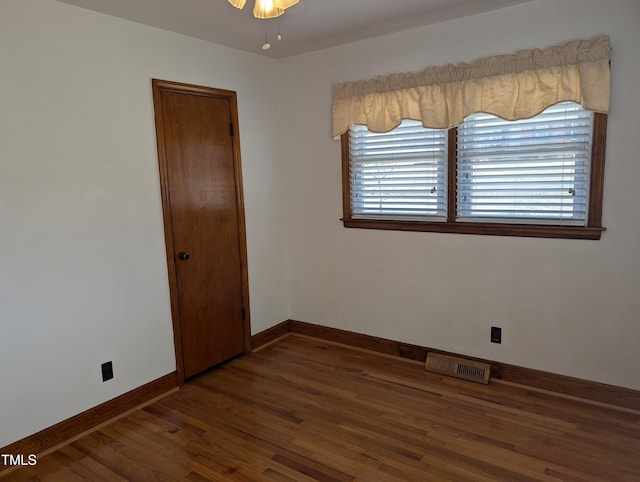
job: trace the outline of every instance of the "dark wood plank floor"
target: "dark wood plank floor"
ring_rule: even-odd
[[[429,481],[541,481],[640,481],[640,415],[612,410],[497,383],[485,386],[425,373],[421,364],[354,349],[293,334],[253,354],[239,358],[194,379],[177,392],[39,459],[36,466],[22,468],[7,475],[6,480],[79,481],[135,481],[139,480],[238,481]]]

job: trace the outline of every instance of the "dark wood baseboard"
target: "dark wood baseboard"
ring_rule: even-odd
[[[426,360],[427,348],[363,334],[294,320],[289,320],[291,328],[291,332],[335,342],[382,353],[424,362]]]
[[[424,362],[427,352],[432,352],[461,357],[465,357],[473,360],[490,364],[492,377],[508,382],[591,401],[634,410],[640,410],[640,391],[571,377],[472,357],[464,355],[395,341],[324,326],[293,320],[287,320],[291,332],[339,343],[355,347]]]
[[[290,320],[286,320],[268,329],[263,331],[256,334],[251,337],[251,345],[252,351],[267,344],[287,334],[291,331]]]
[[[501,368],[502,374],[501,379],[505,381],[549,391],[573,396],[584,399],[630,409],[640,411],[640,391],[571,377],[507,364],[502,364]]]
[[[169,391],[178,386],[176,371],[162,377],[63,421],[45,429],[33,435],[24,438],[0,449],[1,454],[39,454],[93,428]]]

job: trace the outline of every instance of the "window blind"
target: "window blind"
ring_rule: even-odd
[[[458,129],[457,154],[457,221],[509,222],[586,225],[592,136],[593,113],[572,102],[565,102],[551,107],[533,118],[514,121],[506,121],[489,114],[476,114],[468,117]]]
[[[423,219],[427,217],[431,220],[446,220],[447,197],[446,186],[447,130],[425,129],[419,121],[405,120],[395,130],[385,133],[372,133],[364,126],[354,126],[350,129],[349,142],[350,156],[349,171],[351,186],[351,207],[352,217]]]

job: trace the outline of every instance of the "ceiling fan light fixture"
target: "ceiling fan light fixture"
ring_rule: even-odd
[[[288,8],[299,3],[299,0],[255,0],[253,13],[256,18],[263,19],[273,18],[281,16],[287,8]],[[245,6],[247,0],[228,0],[229,3],[236,8],[241,9]]]
[[[246,2],[246,0],[228,0],[230,4],[236,8],[241,9],[243,8]]]
[[[299,3],[299,0],[273,0],[273,2],[277,8],[279,8],[283,10],[285,10]]]
[[[277,7],[275,0],[256,0],[253,11],[254,17],[261,19],[265,19],[279,17],[284,13],[284,9]]]
[[[299,3],[299,0],[255,0],[253,11],[254,17],[260,19],[268,19],[282,16],[285,12],[285,10]],[[242,9],[246,3],[246,0],[227,0],[234,8]],[[265,25],[265,41],[262,47],[263,51],[272,48],[267,38],[266,24]],[[278,21],[278,30],[277,39],[281,41],[282,37],[280,31],[280,24]]]

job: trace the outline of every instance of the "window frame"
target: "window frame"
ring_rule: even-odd
[[[351,212],[350,179],[349,130],[341,136],[343,215],[341,219],[345,228],[372,229],[486,235],[551,238],[599,240],[606,228],[602,227],[602,210],[606,138],[608,115],[595,112],[593,119],[593,134],[590,173],[587,226],[533,224],[467,222],[456,221],[457,206],[456,191],[457,167],[457,128],[449,129],[447,137],[448,141],[447,178],[447,221],[370,219],[353,217]]]

